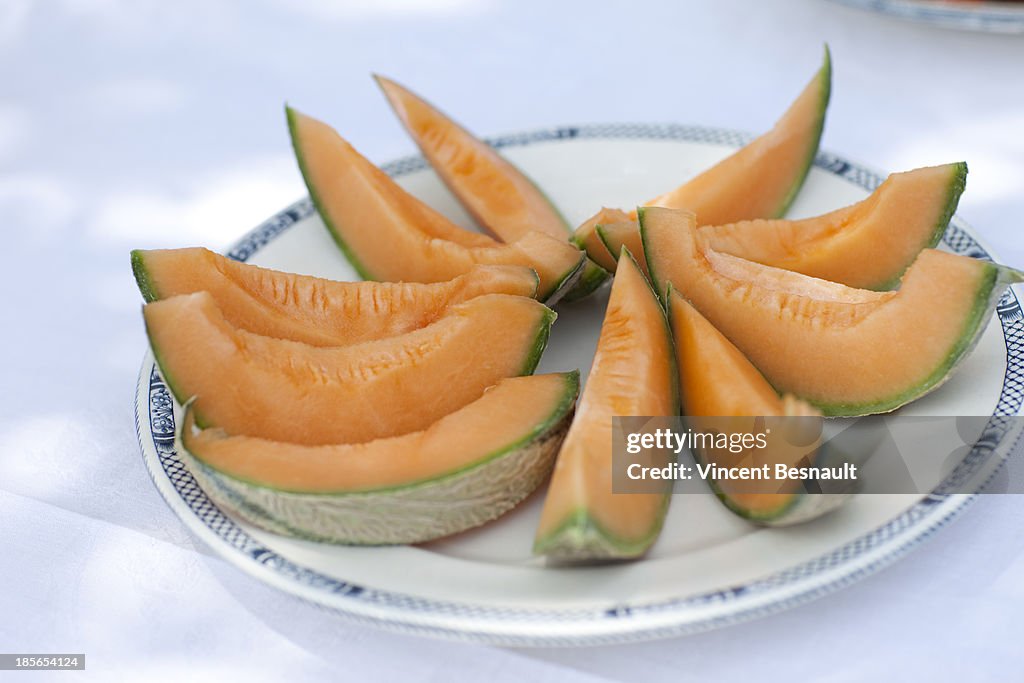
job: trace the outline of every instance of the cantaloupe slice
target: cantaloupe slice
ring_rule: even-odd
[[[643,254],[643,246],[637,221],[628,221],[600,224],[596,225],[596,232],[602,243],[609,252],[619,254],[624,246],[631,253],[636,254],[635,258],[642,271],[646,274],[647,270],[646,258]]]
[[[729,428],[740,434],[759,434],[757,423],[765,418],[773,418],[765,436],[767,448],[753,448],[738,453],[715,451],[714,463],[725,467],[762,466],[767,464],[774,475],[776,463],[787,467],[816,466],[819,438],[787,438],[798,432],[821,433],[820,413],[810,405],[789,395],[781,398],[747,358],[677,292],[671,291],[668,297],[668,309],[677,360],[682,414],[701,431],[725,432]],[[710,483],[727,508],[745,518],[765,525],[782,526],[807,521],[835,509],[849,498],[846,493],[820,493],[807,496],[808,482],[799,481],[727,480],[710,479]],[[694,456],[707,462],[707,455],[698,450]],[[708,418],[704,426],[699,418]]]
[[[578,372],[505,379],[462,408],[439,419],[422,431],[358,444],[307,446],[227,434],[221,429],[197,430],[191,405],[181,428],[179,453],[201,485],[218,505],[270,531],[322,541],[353,544],[418,543],[461,531],[496,518],[520,502],[547,478],[569,423],[578,389]]]
[[[675,189],[649,200],[645,205],[685,209],[695,212],[701,225],[717,225],[760,218],[773,218],[783,216],[806,179],[819,145],[831,91],[831,58],[826,46],[823,65],[772,129],[725,159]],[[614,267],[604,261],[610,256],[595,235],[596,224],[615,221],[590,219],[577,228],[575,235],[577,244],[586,245],[589,257],[613,272]]]
[[[560,452],[546,498],[534,546],[535,553],[561,560],[578,561],[635,557],[644,553],[656,540],[664,520],[671,489],[668,485],[663,493],[613,493],[612,416],[643,416],[676,415],[678,410],[676,380],[671,341],[661,304],[630,256],[623,258],[612,288],[593,363],[576,416]]]
[[[145,299],[151,301],[202,291],[210,292],[228,322],[233,326],[262,335],[304,342],[316,346],[340,346],[390,337],[415,330],[433,322],[450,307],[483,294],[498,293],[533,297],[536,291],[537,277],[532,269],[522,266],[477,266],[450,281],[429,284],[413,283],[343,282],[277,271],[242,263],[202,248],[162,250],[137,250],[132,252],[132,264],[137,283]]]
[[[468,271],[476,264],[522,265],[533,268],[539,275],[538,299],[554,302],[579,278],[585,256],[569,242],[535,231],[526,233],[514,242],[504,245],[484,235],[462,229],[403,189],[361,155],[328,125],[288,107],[286,111],[294,151],[311,197],[328,229],[355,269],[366,279],[389,281],[435,282],[449,280]]]
[[[955,210],[965,186],[967,167],[963,162],[893,174],[866,199],[853,205],[816,217],[798,220],[762,219],[715,226],[700,226],[700,235],[715,250],[765,264],[864,289],[883,290],[896,286],[902,274],[922,249],[935,246],[940,240]],[[641,249],[638,226],[630,221],[597,226],[597,231],[608,250],[615,254],[625,244],[630,250]]]
[[[964,162],[893,174],[865,200],[818,217],[791,221],[781,219],[753,221],[701,228],[701,234],[715,250],[750,260],[863,289],[882,290],[893,288],[921,250],[938,244],[957,206],[966,182],[967,167]]]
[[[375,79],[398,117],[428,161],[454,195],[482,227],[503,242],[513,242],[531,231],[539,231],[559,239],[567,239],[572,230],[557,208],[532,180],[494,149],[425,100],[398,83],[376,74]],[[588,260],[577,284],[564,296],[567,301],[583,298],[598,288],[609,276],[607,271]]]
[[[232,327],[224,318],[211,295],[203,292],[148,303],[144,308],[147,333],[164,377],[179,403],[196,396],[196,417],[203,426],[218,426],[232,433],[303,444],[357,443],[423,429],[436,420],[478,398],[486,388],[504,378],[533,372],[545,345],[554,313],[531,298],[498,294],[484,295],[449,308],[443,317],[432,324],[400,336],[343,347],[315,347],[299,342],[265,337]]]
[[[1021,281],[1021,273],[995,264],[930,249],[923,250],[903,278],[898,292],[878,292],[856,289],[719,253],[700,241],[692,212],[652,207],[640,210],[641,231],[652,279],[662,293],[669,282],[748,357],[778,391],[792,393],[812,403],[827,415],[860,415],[890,411],[938,387],[974,345],[990,318],[995,304],[1009,283]]]
[[[635,223],[635,213],[628,213],[622,210],[614,208],[602,207],[599,211],[578,227],[572,239],[575,244],[585,251],[592,260],[608,272],[614,272],[619,251],[610,252],[601,239],[596,229],[600,225],[627,223]]]
[[[557,209],[530,179],[495,150],[435,107],[403,86],[385,77],[374,75],[375,79],[399,119],[438,175],[479,224],[501,241],[511,242],[532,231],[539,231],[557,238],[566,238],[571,229]]]

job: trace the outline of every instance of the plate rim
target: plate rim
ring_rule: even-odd
[[[276,588],[352,621],[393,631],[499,645],[536,647],[607,645],[691,634],[747,621],[801,605],[852,584],[895,562],[961,515],[979,495],[930,493],[889,521],[820,556],[746,584],[665,601],[606,609],[544,610],[473,605],[407,595],[339,580],[298,564],[263,545],[218,508],[201,490],[174,451],[174,405],[148,347],[137,380],[134,409],[136,433],[147,470],[163,499],[188,528],[216,554],[248,574]],[[617,123],[545,127],[486,139],[497,148],[586,139],[628,139],[674,141],[739,146],[753,138],[749,134],[721,128],[671,124]],[[1024,401],[1019,385],[1024,384],[1024,315],[1015,293],[1008,288],[997,310],[1008,352],[1002,391],[993,417],[1018,414]],[[316,211],[307,196],[290,205],[240,237],[227,253],[231,257],[244,262],[275,238]],[[871,192],[884,176],[841,155],[819,150],[813,165]],[[954,215],[943,241],[956,252],[991,260],[990,251],[961,218]],[[430,168],[421,155],[409,155],[380,166],[393,178]],[[1007,452],[1013,452],[1023,444],[1024,434],[1017,434]]]

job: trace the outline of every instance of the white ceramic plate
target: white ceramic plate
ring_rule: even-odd
[[[833,0],[843,4],[886,14],[903,19],[956,29],[998,33],[1024,33],[1024,2],[973,2],[958,0]]]
[[[356,620],[395,630],[512,645],[567,645],[608,643],[689,633],[775,612],[823,595],[883,567],[954,518],[973,498],[966,495],[859,496],[837,513],[793,529],[760,529],[728,513],[712,496],[676,496],[662,536],[647,558],[633,563],[583,568],[548,568],[529,552],[542,501],[538,494],[497,522],[453,538],[420,546],[372,548],[331,546],[275,536],[232,518],[213,505],[175,455],[173,434],[179,412],[148,353],[141,368],[136,401],[136,419],[143,456],[158,489],[186,525],[224,558],[271,585]],[[492,140],[546,190],[574,224],[602,205],[628,207],[668,189],[728,154],[746,136],[693,126],[607,125],[543,130]],[[914,413],[941,415],[1013,415],[1021,409],[1024,372],[1024,326],[1016,297],[1008,292],[980,343],[951,381],[910,408]],[[308,202],[303,199],[244,236],[229,253],[236,258],[264,266],[341,279],[356,277]],[[562,306],[540,372],[590,368],[608,289],[579,304]],[[835,155],[822,153],[790,215],[814,215],[859,200],[881,181],[879,176]],[[470,220],[419,157],[410,157],[385,166],[408,189],[468,227]],[[985,259],[988,253],[957,218],[946,233],[947,248]]]

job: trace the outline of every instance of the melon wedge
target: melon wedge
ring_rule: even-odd
[[[530,298],[498,294],[480,296],[452,307],[432,325],[393,338],[342,347],[316,347],[298,342],[261,336],[231,327],[208,292],[201,292],[153,302],[143,308],[150,343],[164,377],[179,403],[195,397],[196,418],[202,426],[218,426],[231,433],[304,444],[356,443],[415,431],[480,397],[485,389],[503,378],[532,373],[545,346],[554,312]]]
[[[826,415],[860,415],[892,411],[938,387],[968,353],[991,318],[993,308],[1008,284],[1021,281],[1021,272],[990,263],[931,249],[924,250],[903,277],[899,291],[877,292],[853,288],[723,254],[701,242],[692,212],[652,207],[640,210],[641,231],[652,279],[662,293],[669,282],[748,357],[778,391],[793,394],[815,405]]]
[[[701,237],[715,250],[765,264],[864,289],[885,290],[897,286],[900,277],[922,249],[933,247],[939,242],[955,210],[965,186],[967,167],[963,162],[893,174],[864,201],[820,216],[798,220],[762,219],[700,228]],[[609,252],[616,253],[624,244],[631,250],[642,249],[638,226],[632,221],[597,226],[597,231]]]
[[[407,192],[362,156],[329,126],[286,106],[289,129],[297,160],[312,199],[329,231],[352,265],[364,279],[390,281],[437,282],[451,279],[468,271],[476,264],[529,266],[536,271],[540,279],[538,299],[554,302],[579,278],[585,256],[569,242],[535,231],[526,233],[507,246],[483,235],[463,230]]]
[[[818,149],[831,92],[831,57],[826,45],[822,67],[772,129],[728,157],[677,188],[648,201],[644,205],[685,209],[695,212],[702,225],[717,225],[752,219],[780,217],[785,213],[803,185]],[[591,219],[581,225],[575,233],[577,243],[587,245],[588,255],[607,269],[614,272],[614,265],[603,263],[599,255],[602,248],[594,234],[597,223],[614,222]]]
[[[901,276],[923,249],[933,247],[939,242],[957,206],[966,182],[967,166],[963,162],[893,174],[864,201],[818,217],[799,220],[759,220],[701,228],[702,235],[715,250],[750,260],[862,289],[883,290],[897,286]]]
[[[428,102],[400,84],[376,74],[375,79],[396,114],[425,157],[452,193],[482,227],[503,242],[513,242],[532,231],[538,231],[558,239],[568,239],[572,229],[549,198],[524,173],[495,150]],[[609,277],[608,272],[589,260],[576,284],[565,296],[566,300],[577,300],[593,292]]]
[[[577,228],[572,239],[575,244],[585,251],[592,260],[608,272],[614,272],[616,268],[616,261],[619,251],[610,252],[601,239],[597,231],[597,226],[616,223],[635,222],[635,215],[615,208],[604,207]]]
[[[646,258],[643,253],[643,247],[638,224],[634,221],[597,224],[596,232],[605,248],[611,253],[619,254],[624,246],[630,253],[635,254],[638,265],[646,275],[647,271]]]
[[[449,307],[484,294],[497,293],[533,297],[537,286],[537,276],[533,270],[522,266],[476,266],[465,274],[446,282],[428,284],[412,283],[342,282],[271,270],[239,262],[202,248],[161,250],[137,250],[132,252],[132,264],[138,286],[147,302],[205,290],[212,295],[229,324],[261,335],[304,342],[316,346],[341,346],[400,335],[425,326],[439,318]]]
[[[578,389],[578,372],[503,379],[477,399],[420,431],[359,444],[299,445],[246,436],[232,436],[219,429],[197,430],[191,405],[187,410],[180,434],[179,452],[198,481],[218,505],[261,527],[279,533],[335,543],[360,544],[419,543],[462,531],[496,518],[515,506],[547,478],[569,423]]]
[[[678,411],[676,379],[671,341],[661,304],[631,257],[627,255],[614,281],[592,368],[573,422],[556,462],[535,540],[534,552],[559,560],[580,561],[638,557],[654,543],[660,531],[668,505],[671,486],[662,493],[612,493],[612,416],[645,416],[676,415]]]
[[[700,424],[700,418],[709,418],[706,431],[722,431],[723,427],[735,425],[737,433],[750,434],[759,432],[755,422],[764,418],[780,418],[772,421],[771,434],[765,436],[769,447],[734,453],[715,451],[714,462],[724,467],[762,466],[767,464],[773,473],[776,463],[792,467],[818,465],[814,439],[787,439],[784,431],[804,430],[821,433],[820,413],[808,404],[789,395],[781,398],[746,357],[677,292],[671,290],[668,296],[669,319],[673,335],[679,379],[681,412],[692,423]],[[781,526],[808,521],[835,509],[850,497],[844,493],[825,493],[807,495],[801,482],[794,481],[791,486],[780,486],[780,493],[770,493],[771,482],[710,479],[709,483],[724,505],[737,515],[764,525]],[[697,450],[695,457],[706,462],[706,455]]]

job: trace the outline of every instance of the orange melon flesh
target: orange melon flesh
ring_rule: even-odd
[[[865,200],[821,216],[799,220],[763,219],[700,228],[701,237],[715,250],[760,263],[864,289],[885,290],[897,285],[900,277],[921,250],[937,245],[954,212],[965,185],[966,164],[957,163],[893,174]],[[638,225],[633,221],[598,226],[598,232],[609,252],[616,253],[624,245],[631,250],[642,249]]]
[[[663,310],[645,278],[629,256],[615,278],[591,371],[575,417],[556,462],[535,541],[534,552],[561,559],[582,560],[635,557],[644,553],[657,538],[667,509],[669,492],[612,494],[612,416],[677,415],[676,381],[671,342]]]
[[[585,250],[590,258],[608,272],[614,272],[616,268],[616,257],[619,251],[611,252],[602,241],[596,230],[597,226],[634,220],[635,216],[619,209],[603,207],[602,209],[579,226],[574,233],[573,240],[580,248]]]
[[[819,145],[831,89],[831,58],[826,46],[823,65],[773,128],[728,157],[675,189],[649,200],[645,205],[684,209],[695,212],[701,225],[716,225],[760,218],[775,218],[783,215],[804,183]],[[586,245],[588,255],[610,272],[614,272],[615,265],[601,262],[603,245],[594,241],[594,226],[599,223],[619,222],[637,217],[634,212],[623,218],[601,220],[595,216],[576,229],[577,244]]]
[[[300,168],[312,198],[326,226],[353,266],[366,279],[389,281],[436,282],[449,280],[480,264],[527,266],[533,268],[540,278],[538,298],[549,301],[563,293],[578,275],[585,256],[568,242],[536,231],[526,233],[514,242],[504,245],[486,236],[463,230],[397,185],[393,180],[363,157],[328,125],[287,107],[289,127]]]
[[[137,281],[146,300],[151,301],[202,291],[210,292],[229,324],[260,335],[299,341],[316,346],[342,346],[403,334],[432,323],[450,307],[484,294],[498,293],[532,297],[538,285],[534,270],[521,266],[476,266],[465,274],[445,282],[429,284],[413,283],[342,282],[272,270],[242,263],[202,248],[132,251],[132,261]]]
[[[571,228],[552,202],[531,180],[514,165],[505,159],[491,146],[479,139],[435,107],[396,82],[381,76],[373,76],[402,123],[431,165],[454,195],[480,225],[503,242],[512,242],[532,231],[538,231],[559,239],[565,239],[571,234]],[[577,300],[590,294],[609,277],[605,270],[588,261],[579,280],[566,295],[566,300]]]
[[[831,59],[826,47],[823,65],[772,129],[714,166],[679,187],[646,202],[647,206],[687,209],[696,213],[702,225],[716,225],[750,219],[782,216],[789,207],[806,178],[818,148],[831,89]]]
[[[566,238],[570,229],[561,215],[533,182],[489,145],[480,140],[433,106],[398,83],[381,76],[374,76],[376,81],[401,121],[429,162],[452,192],[480,224],[503,242],[514,241],[532,231],[539,231],[557,238]]]
[[[855,289],[719,253],[700,241],[693,214],[687,212],[653,207],[640,210],[641,230],[652,278],[661,292],[670,283],[753,362],[777,391],[792,393],[815,405],[827,415],[858,415],[890,411],[936,388],[968,352],[991,317],[992,308],[1008,282],[1019,281],[1019,272],[977,260],[929,249],[923,251],[905,275],[897,292],[875,292]]]
[[[690,416],[773,416],[783,414],[783,400],[737,347],[733,344],[675,290],[669,297],[669,318],[673,335],[680,385],[681,413]]]
[[[554,313],[530,298],[497,294],[481,296],[452,307],[435,323],[400,336],[343,347],[315,347],[299,342],[265,337],[231,327],[209,293],[203,292],[148,303],[144,309],[147,333],[164,377],[180,403],[196,396],[195,411],[201,426],[218,426],[231,433],[302,444],[354,443],[421,430],[436,420],[478,398],[486,388],[504,378],[533,372],[545,344]]]
[[[643,252],[643,247],[638,224],[634,221],[627,221],[596,225],[596,231],[603,244],[610,253],[619,254],[624,246],[630,253],[635,254],[637,262],[642,271],[646,274],[647,270],[646,258]]]
[[[453,473],[507,450],[543,431],[552,421],[571,409],[576,392],[566,390],[574,381],[573,374],[548,374],[503,379],[474,401],[431,424],[424,430],[362,443],[313,446],[279,442],[248,436],[230,435],[221,429],[193,430],[186,424],[182,434],[182,442],[191,454],[218,471],[250,483],[284,491],[318,493],[362,492],[411,485]]]
[[[717,431],[734,423],[721,418],[736,416],[736,433],[756,433],[755,419],[766,417],[797,417],[795,421],[773,421],[775,429],[814,429],[808,421],[821,416],[813,407],[791,396],[780,397],[744,354],[677,292],[671,291],[668,303],[679,377],[681,411],[684,416],[715,418],[707,425]],[[767,493],[768,483],[761,481],[752,485],[741,480],[717,480],[712,483],[719,496],[730,509],[744,517],[761,521],[775,520],[796,502],[796,492]],[[757,466],[768,464],[773,472],[777,462],[794,468],[804,456],[813,455],[813,448],[792,448],[776,434],[765,449],[754,449],[736,454],[715,452],[716,464],[723,466]]]
[[[701,234],[713,249],[757,262],[864,289],[888,289],[898,285],[900,277],[921,250],[937,245],[955,210],[965,185],[967,169],[963,162],[893,174],[863,201],[818,217],[799,220],[758,220],[701,228]]]

